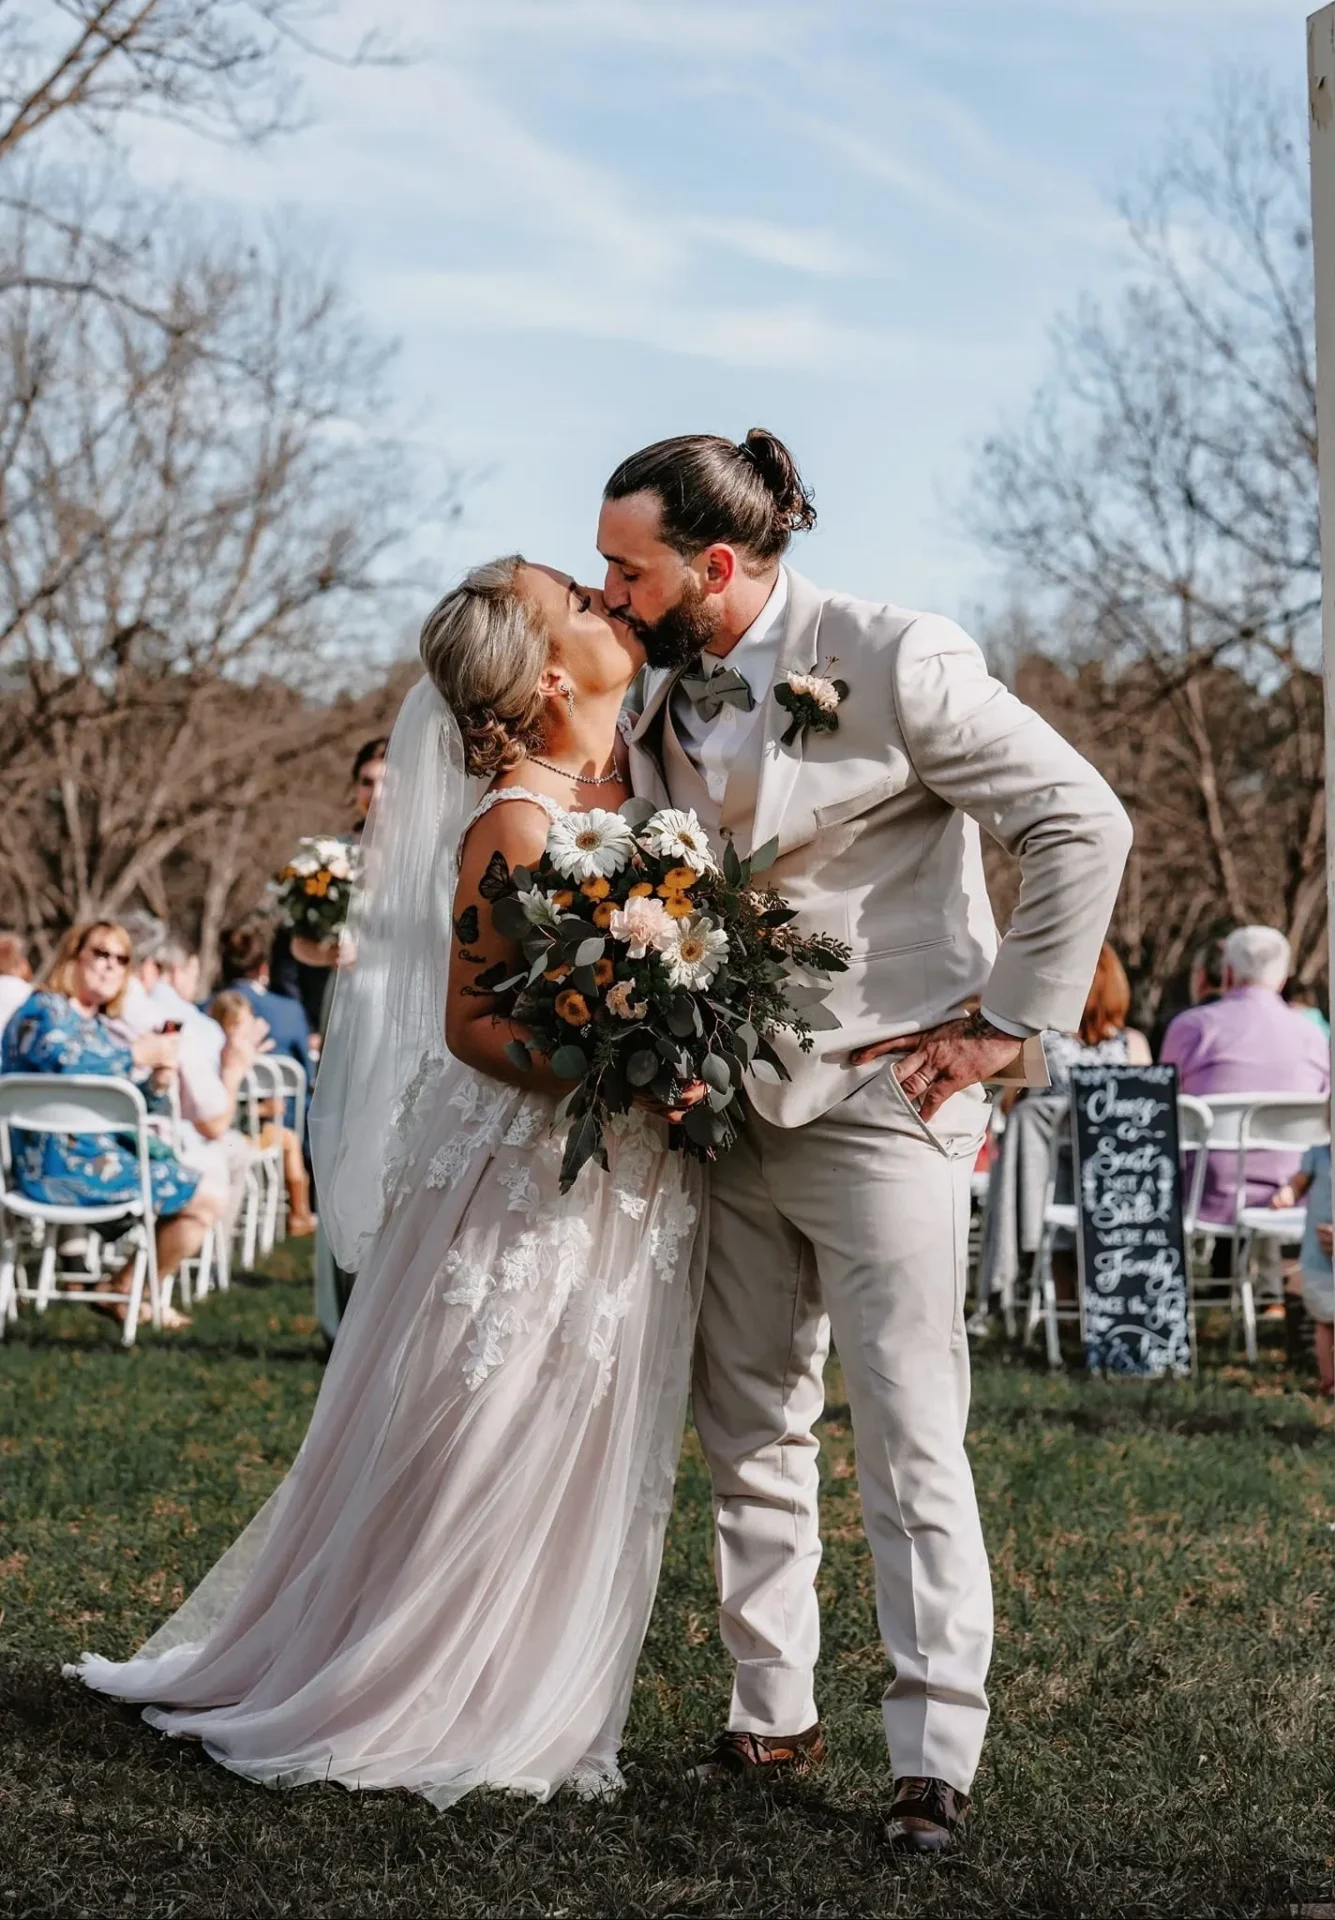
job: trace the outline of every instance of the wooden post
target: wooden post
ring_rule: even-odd
[[[1323,663],[1325,725],[1327,902],[1331,992],[1335,993],[1335,588],[1335,6],[1324,6],[1308,18],[1309,117],[1312,215],[1316,297],[1317,390],[1321,546]],[[1335,1026],[1332,1022],[1332,1057],[1335,1062]]]

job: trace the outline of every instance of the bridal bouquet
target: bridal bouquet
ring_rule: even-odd
[[[675,1109],[690,1083],[703,1083],[708,1093],[672,1130],[670,1143],[708,1161],[732,1144],[741,1126],[740,1092],[744,1075],[788,1077],[770,1039],[784,1029],[809,1051],[813,1032],[839,1026],[824,1004],[823,976],[846,969],[848,948],[838,940],[793,932],[794,909],[757,881],[777,855],[774,841],[743,861],[729,845],[719,866],[696,815],[631,799],[617,812],[598,810],[564,816],[554,824],[537,867],[508,870],[497,853],[482,884],[498,933],[520,945],[526,969],[505,979],[503,966],[478,978],[478,989],[498,994],[506,1014],[527,1028],[531,1042],[512,1041],[505,1051],[518,1066],[530,1067],[532,1050],[549,1057],[555,1074],[573,1084],[557,1112],[568,1122],[561,1188],[567,1192],[590,1157],[605,1166],[604,1127],[609,1116],[627,1111],[639,1095]]]
[[[278,876],[273,888],[288,925],[298,934],[320,943],[337,937],[346,922],[357,875],[359,848],[340,837],[324,836],[300,839],[295,854]]]

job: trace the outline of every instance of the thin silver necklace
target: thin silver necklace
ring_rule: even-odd
[[[531,754],[526,755],[531,763],[577,783],[595,786],[613,783],[619,779],[619,775],[615,768],[611,771],[600,776],[586,776],[550,762]]]

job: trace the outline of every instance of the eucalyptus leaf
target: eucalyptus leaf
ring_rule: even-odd
[[[842,1024],[833,1011],[823,1004],[811,1005],[804,1009],[801,1016],[806,1025],[814,1032],[826,1032],[840,1029]]]
[[[689,1139],[698,1145],[711,1146],[715,1145],[717,1124],[716,1117],[705,1107],[697,1106],[687,1112],[682,1123]]]
[[[557,1048],[552,1056],[551,1063],[552,1069],[558,1078],[566,1080],[579,1080],[583,1078],[588,1068],[588,1060],[582,1049],[568,1042]]]
[[[532,1063],[529,1049],[519,1040],[510,1040],[503,1049],[505,1058],[521,1071],[527,1072],[531,1070]]]
[[[605,1159],[602,1138],[602,1127],[594,1111],[590,1110],[574,1122],[568,1135],[561,1169],[560,1188],[562,1193],[569,1192],[585,1163],[596,1155]]]
[[[795,1011],[806,1009],[825,1000],[828,990],[825,986],[789,981],[784,984],[783,995],[789,1007]]]
[[[650,1084],[659,1071],[659,1060],[654,1052],[644,1049],[632,1055],[626,1069],[626,1077],[632,1086],[643,1088]]]
[[[701,1065],[700,1072],[701,1077],[710,1087],[722,1092],[728,1092],[731,1087],[731,1074],[727,1062],[722,1056],[712,1052],[707,1054]]]
[[[724,878],[734,887],[743,885],[745,877],[741,861],[731,840],[728,840],[724,850],[723,861]]]
[[[626,820],[633,830],[640,828],[650,819],[657,810],[653,803],[641,796],[632,795],[625,800],[618,809],[619,814]]]
[[[583,939],[575,951],[574,960],[576,967],[592,967],[605,953],[606,941],[601,937]]]
[[[502,938],[521,941],[531,925],[519,899],[511,895],[507,895],[494,902],[491,908],[493,925],[496,931]]]
[[[752,1062],[749,1071],[753,1077],[767,1083],[778,1084],[782,1077],[773,1065],[769,1062],[758,1058]]]
[[[776,835],[751,854],[749,864],[752,876],[767,871],[774,863],[777,858],[779,849],[779,841]]]

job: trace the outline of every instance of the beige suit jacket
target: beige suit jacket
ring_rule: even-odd
[[[790,595],[776,676],[820,669],[848,683],[837,730],[781,741],[790,717],[770,692],[755,731],[755,752],[738,756],[719,813],[719,829],[744,853],[777,836],[780,856],[767,877],[798,911],[799,928],[836,934],[853,949],[849,972],[836,976],[827,1004],[842,1023],[804,1055],[791,1040],[778,1045],[792,1078],[777,1085],[752,1077],[748,1089],[757,1112],[780,1127],[815,1119],[882,1069],[883,1061],[856,1070],[847,1063],[853,1048],[948,1020],[981,996],[992,1013],[1034,1030],[1077,1028],[1131,844],[1130,821],[1108,784],[1063,738],[989,674],[978,646],[950,619],[821,591],[790,571]],[[704,783],[669,782],[664,772],[664,732],[672,673],[650,674],[630,745],[633,788],[658,804],[694,805]],[[1022,883],[1010,930],[999,944],[982,871],[980,827],[1020,859]]]

